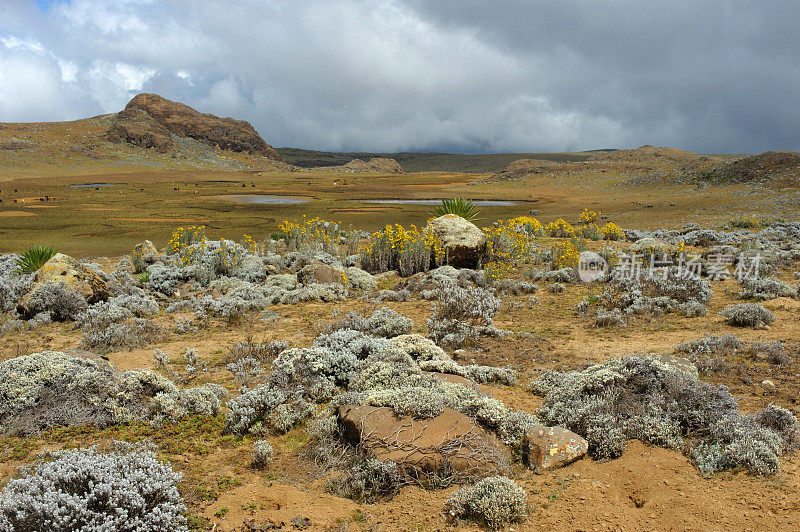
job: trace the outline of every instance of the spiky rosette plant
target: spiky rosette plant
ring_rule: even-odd
[[[436,206],[433,213],[436,217],[439,217],[448,214],[453,214],[461,217],[469,221],[475,221],[479,212],[475,203],[469,200],[462,198],[451,198],[447,199],[443,199],[440,205]]]
[[[39,270],[42,266],[56,254],[56,250],[52,246],[32,245],[25,249],[15,261],[18,267],[16,273],[34,273]]]

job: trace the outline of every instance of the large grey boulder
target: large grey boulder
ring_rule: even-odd
[[[478,267],[485,253],[487,241],[484,232],[472,223],[461,217],[453,214],[449,214],[431,220],[425,230],[430,232],[441,241],[445,254],[445,263],[458,268],[467,268],[474,269]]]

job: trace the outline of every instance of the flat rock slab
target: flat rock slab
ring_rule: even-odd
[[[481,476],[504,471],[508,468],[508,451],[497,438],[465,415],[448,408],[440,415],[430,419],[415,419],[410,416],[398,416],[391,408],[349,405],[343,405],[338,408],[339,417],[345,429],[346,438],[372,456],[382,461],[393,461],[407,471],[427,473],[451,469],[459,474],[469,476]]]
[[[563,427],[558,426],[548,427],[541,425],[535,425],[527,433],[523,440],[523,455],[529,468],[537,470],[547,470],[562,467],[582,458],[588,452],[588,444],[585,439]]]

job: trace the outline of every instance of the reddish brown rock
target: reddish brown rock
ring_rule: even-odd
[[[348,440],[381,461],[393,461],[404,469],[419,472],[433,472],[451,468],[464,476],[483,476],[507,470],[508,465],[507,451],[495,436],[485,430],[468,417],[452,409],[446,409],[442,414],[430,419],[415,419],[410,416],[398,417],[391,408],[383,407],[345,405],[339,407],[338,412]]]
[[[260,155],[276,161],[281,161],[281,157],[273,147],[266,143],[248,122],[202,113],[186,105],[168,100],[156,94],[139,94],[130,101],[122,112],[118,113],[105,135],[111,142],[128,143],[144,148],[153,148],[161,152],[168,152],[173,146],[172,135],[196,139],[212,146],[231,151]]]
[[[561,426],[548,427],[541,425],[535,425],[527,433],[523,440],[522,450],[526,462],[531,469],[540,470],[553,469],[567,465],[585,456],[588,450],[588,442],[583,438]]]

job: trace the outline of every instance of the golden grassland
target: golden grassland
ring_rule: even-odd
[[[522,182],[470,184],[488,175],[430,172],[391,176],[386,175],[303,172],[283,172],[92,168],[79,170],[51,169],[34,177],[13,177],[0,182],[0,252],[16,251],[31,243],[51,244],[68,253],[80,256],[112,255],[126,252],[139,241],[149,238],[161,248],[177,225],[205,225],[209,237],[239,238],[246,233],[259,240],[277,230],[281,221],[315,216],[372,231],[388,223],[423,226],[433,208],[428,205],[363,203],[372,199],[432,199],[463,196],[472,199],[514,200],[521,203],[513,206],[480,207],[479,225],[528,214],[534,208],[543,224],[562,218],[575,224],[585,207],[605,213],[600,226],[610,219],[623,227],[648,228],[677,228],[692,221],[715,227],[731,218],[751,214],[762,216],[791,215],[792,208],[782,208],[774,202],[780,191],[769,189],[754,190],[741,185],[700,189],[687,185],[671,184],[640,186],[625,184],[627,177],[608,175],[539,175]],[[224,199],[224,195],[263,194],[309,198],[309,203],[282,205],[242,204]],[[111,187],[72,188],[69,184],[110,183]]]

